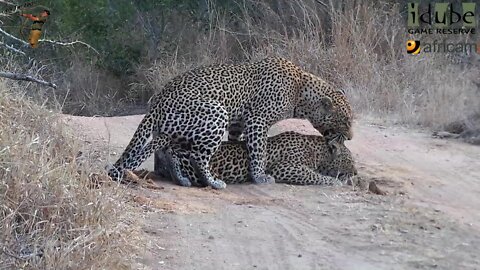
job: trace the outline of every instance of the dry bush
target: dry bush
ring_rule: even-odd
[[[194,62],[190,60],[180,59],[177,57],[167,57],[163,60],[159,60],[153,63],[139,67],[137,71],[137,83],[132,83],[128,97],[131,100],[146,100],[148,101],[153,94],[161,90],[163,87],[169,80],[178,75],[199,66],[204,66],[222,62],[213,60],[218,58],[209,53],[212,57],[204,57],[200,60]],[[203,55],[206,56],[207,52]]]
[[[72,61],[72,65],[62,74],[61,78],[62,82],[57,93],[58,97],[56,102],[60,103],[63,112],[75,115],[114,115],[122,110],[122,106],[126,101],[120,98],[125,96],[128,91],[128,86],[123,85],[121,81],[114,77],[110,74],[95,67],[94,63],[87,63],[79,60]]]
[[[480,108],[479,88],[476,79],[480,71],[480,65],[476,60],[475,55],[466,57],[470,64],[468,68],[451,62],[443,54],[422,54],[417,56],[407,55],[405,49],[405,43],[408,38],[405,27],[405,19],[400,14],[401,5],[383,3],[379,4],[367,1],[359,1],[357,6],[351,7],[342,12],[338,11],[333,13],[333,31],[332,46],[328,50],[331,54],[334,72],[338,74],[336,79],[346,91],[357,113],[367,115],[384,120],[410,125],[419,125],[436,129],[440,129],[452,122],[465,121]]]
[[[0,82],[0,266],[12,269],[128,269],[130,256],[126,255],[130,252],[134,243],[131,226],[126,224],[124,200],[117,187],[107,187],[96,189],[89,189],[89,172],[96,166],[88,159],[81,162],[76,158],[80,148],[62,126],[62,122],[50,112],[30,101],[12,88],[7,89],[4,82]]]
[[[480,108],[479,89],[474,80],[474,76],[479,73],[480,69],[463,69],[459,66],[451,64],[443,56],[425,55],[421,57],[409,57],[397,62],[382,66],[375,65],[374,67],[377,71],[372,77],[368,84],[352,84],[347,87],[352,102],[360,113],[369,114],[373,117],[389,120],[398,123],[409,125],[418,125],[435,129],[444,129],[448,123],[465,121]]]
[[[420,125],[436,129],[443,128],[451,122],[468,121],[472,125],[471,117],[480,107],[478,76],[480,68],[475,56],[467,57],[471,64],[468,68],[450,62],[444,55],[426,54],[415,56],[407,55],[405,49],[406,40],[405,19],[400,14],[400,5],[385,2],[363,1],[356,1],[356,5],[339,8],[332,7],[329,12],[331,19],[331,36],[327,38],[316,32],[322,21],[314,15],[309,16],[316,21],[311,28],[305,26],[303,31],[298,31],[297,36],[280,43],[271,43],[257,52],[262,56],[273,55],[280,55],[292,60],[314,73],[330,81],[346,91],[357,115],[369,115],[375,118],[410,125]]]

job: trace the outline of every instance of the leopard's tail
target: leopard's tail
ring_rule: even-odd
[[[133,136],[128,145],[118,160],[111,166],[107,167],[108,172],[109,176],[116,180],[123,178],[123,174],[124,170],[132,170],[138,164],[137,159],[141,158],[148,139],[153,135],[154,127],[154,123],[151,116],[151,111],[144,116],[144,117],[137,128]]]

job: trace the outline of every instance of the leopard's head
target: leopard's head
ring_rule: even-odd
[[[345,95],[340,91],[336,90],[322,91],[320,84],[318,88],[314,88],[315,84],[311,84],[309,88],[304,91],[299,103],[296,107],[294,113],[294,117],[299,118],[308,119],[316,130],[317,129],[328,141],[334,140],[338,142],[343,142],[346,140],[351,140],[353,136],[352,125],[353,117],[351,107]]]
[[[327,150],[328,148],[330,158],[328,163],[327,161],[319,170],[322,174],[334,177],[338,177],[340,179],[345,180],[357,175],[357,170],[355,166],[355,162],[352,154],[350,150],[342,143],[335,141],[331,141],[327,143],[328,145]]]

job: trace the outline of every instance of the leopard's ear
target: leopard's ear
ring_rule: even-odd
[[[312,96],[314,97],[309,97],[309,99],[302,102],[296,107],[300,108],[304,108],[306,110],[315,111],[319,111],[323,113],[329,113],[333,111],[334,107],[333,102],[331,98],[326,96]]]
[[[333,102],[331,98],[327,97],[321,97],[319,102],[326,110],[331,111],[333,108]]]
[[[318,101],[316,105],[322,108],[326,111],[328,112],[332,111],[334,106],[333,107],[333,102],[331,98],[324,96],[325,97],[321,97],[319,101]]]

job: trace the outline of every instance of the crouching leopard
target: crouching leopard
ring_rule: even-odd
[[[343,93],[316,76],[303,70],[291,62],[281,58],[273,57],[256,62],[234,65],[216,65],[194,69],[172,79],[156,94],[151,99],[148,111],[140,123],[131,140],[119,159],[107,169],[109,176],[116,180],[121,180],[126,169],[131,170],[135,169],[157,150],[178,147],[178,151],[171,151],[173,160],[177,159],[175,152],[187,151],[192,165],[203,183],[214,188],[223,188],[227,185],[223,181],[212,176],[209,167],[210,160],[219,147],[228,124],[238,119],[242,121],[248,157],[250,179],[255,183],[274,182],[274,178],[265,172],[265,149],[268,128],[277,121],[288,118],[304,118],[309,120],[316,129],[325,134],[334,134],[335,138],[352,139],[351,127],[352,117],[351,107]]]
[[[342,143],[331,141],[327,142],[323,136],[305,135],[293,132],[286,132],[275,136],[268,138],[266,149],[266,172],[271,174],[275,178],[277,183],[283,183],[301,185],[332,185],[344,182],[357,174],[353,157],[348,148]],[[222,179],[228,184],[244,183],[248,181],[248,156],[244,142],[223,142],[210,161],[210,170],[218,177]],[[179,155],[179,164],[171,160],[171,150],[156,152],[156,173],[182,184],[190,179],[193,186],[205,186],[191,164],[187,153]]]

